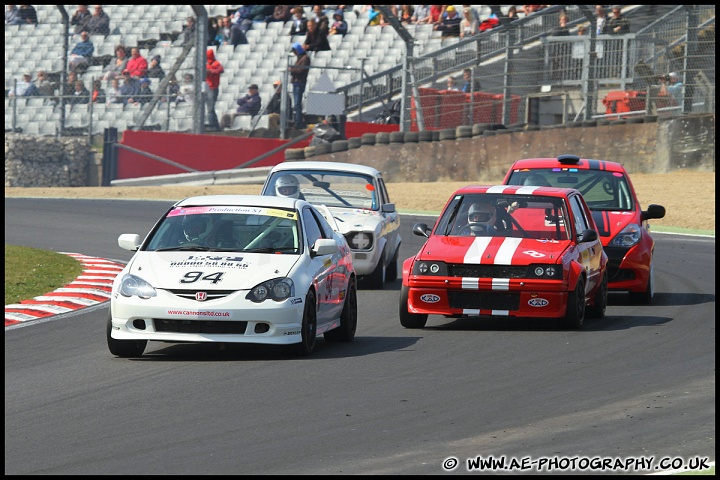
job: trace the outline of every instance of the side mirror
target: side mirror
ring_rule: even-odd
[[[387,203],[382,205],[381,210],[384,213],[392,213],[396,211],[396,208],[394,203]]]
[[[336,252],[338,248],[337,242],[333,239],[324,239],[322,238],[317,240],[311,249],[311,256],[320,256],[332,254]]]
[[[585,229],[578,237],[578,243],[585,243],[595,241],[599,240],[598,239],[598,235],[597,231],[590,229]]]
[[[432,230],[424,223],[418,223],[413,226],[413,232],[415,235],[422,236],[428,238]]]
[[[118,245],[122,248],[131,251],[137,251],[141,244],[141,237],[137,234],[123,234],[118,237]]]
[[[666,211],[664,207],[660,205],[654,204],[650,204],[647,210],[641,212],[641,220],[657,219],[664,218]]]

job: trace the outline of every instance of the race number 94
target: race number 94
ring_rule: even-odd
[[[204,276],[204,272],[196,271],[198,272],[187,272],[180,281],[180,283],[193,283],[199,281],[208,281],[215,284],[221,281],[224,274],[224,272],[214,272]]]

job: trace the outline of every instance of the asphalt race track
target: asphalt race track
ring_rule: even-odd
[[[630,305],[625,294],[610,294],[606,319],[589,320],[582,331],[560,330],[551,322],[480,318],[454,320],[431,316],[425,330],[402,329],[398,318],[399,280],[381,290],[360,289],[357,339],[351,344],[325,344],[321,338],[313,357],[297,359],[266,347],[150,343],[141,359],[118,359],[109,354],[105,339],[107,303],[5,331],[5,474],[127,474],[425,474],[468,473],[469,458],[517,459],[534,469],[505,470],[501,473],[532,473],[551,460],[557,468],[542,473],[567,473],[572,458],[577,466],[584,459],[652,460],[652,472],[663,458],[715,461],[715,238],[656,234],[656,298],[652,306]],[[172,202],[5,198],[5,243],[89,255],[125,262],[132,254],[116,246],[119,233],[146,233]],[[434,218],[402,215],[403,259],[415,254],[423,241],[410,230],[416,221],[433,222]],[[638,473],[632,470],[598,470],[594,473]]]

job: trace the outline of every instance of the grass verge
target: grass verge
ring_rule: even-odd
[[[16,303],[50,292],[67,284],[79,276],[83,269],[82,265],[78,260],[66,255],[38,249],[9,245],[5,245],[5,305]]]

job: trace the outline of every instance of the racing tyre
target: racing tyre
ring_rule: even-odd
[[[316,304],[316,298],[313,291],[309,291],[305,300],[305,306],[301,329],[301,342],[297,344],[292,345],[294,352],[297,356],[309,356],[314,350],[316,342],[317,321]]]
[[[607,304],[608,282],[607,273],[604,273],[602,281],[596,293],[593,306],[587,308],[587,313],[589,317],[601,319],[605,317],[605,315]]]
[[[108,314],[107,326],[106,331],[108,348],[113,355],[124,358],[141,357],[147,345],[147,340],[119,340],[112,338],[111,334],[112,328],[112,321],[111,314]]]
[[[355,277],[351,277],[348,286],[347,293],[340,319],[341,323],[340,327],[324,333],[325,340],[329,342],[348,342],[353,340],[355,335],[357,324],[357,287]]]
[[[581,328],[584,322],[585,310],[585,279],[580,278],[577,283],[575,290],[568,294],[567,309],[566,315],[563,322],[566,327],[577,329]]]
[[[629,294],[630,302],[636,304],[641,304],[646,305],[651,303],[654,295],[653,267],[652,262],[650,265],[650,272],[647,285],[645,291],[641,292],[630,292]]]
[[[385,252],[383,251],[376,267],[373,272],[366,276],[365,280],[366,286],[372,289],[382,289],[384,284],[385,276]]]
[[[425,326],[428,318],[428,314],[413,314],[408,311],[408,302],[409,288],[406,286],[402,286],[401,291],[401,296],[399,308],[400,323],[403,327],[411,329],[419,329]]]
[[[392,282],[397,280],[398,266],[399,245],[393,257],[393,258],[389,264],[386,269],[385,276],[385,282]]]

